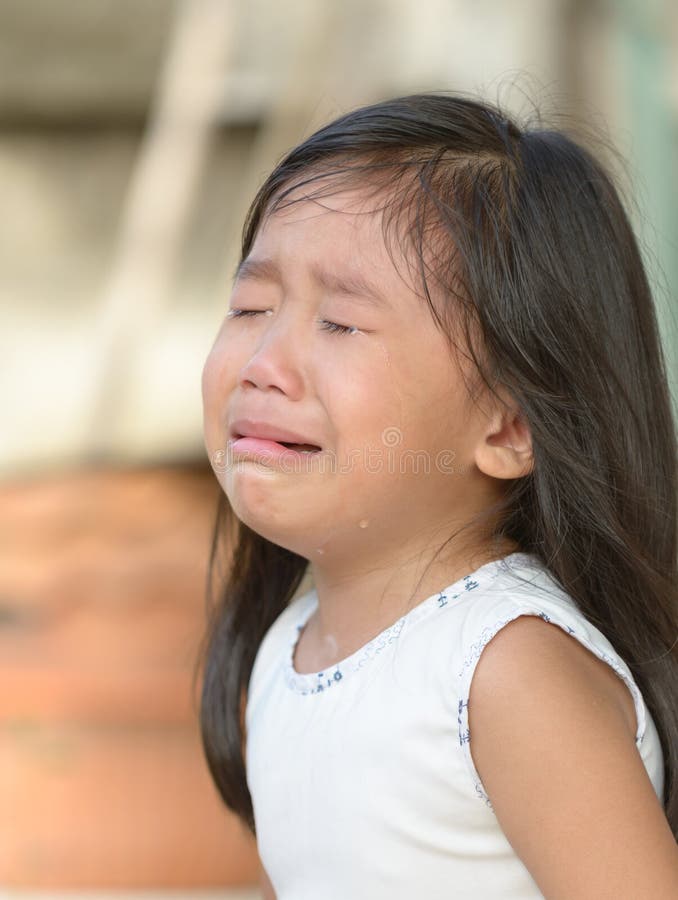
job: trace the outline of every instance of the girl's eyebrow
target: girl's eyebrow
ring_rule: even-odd
[[[315,282],[329,293],[343,295],[364,303],[390,309],[391,305],[385,296],[371,283],[358,272],[340,274],[328,271],[315,264],[310,267],[311,276]],[[272,258],[257,258],[246,257],[237,267],[234,278],[234,284],[246,280],[265,281],[282,285],[282,275],[278,263]]]

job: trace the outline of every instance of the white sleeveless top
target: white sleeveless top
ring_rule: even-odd
[[[320,673],[298,674],[291,663],[299,632],[318,604],[315,588],[292,601],[268,630],[256,656],[247,700],[247,780],[252,797],[260,858],[280,900],[411,900],[415,895],[430,900],[496,900],[530,900],[543,895],[501,830],[471,757],[468,712],[469,686],[482,649],[501,627],[522,614],[537,615],[563,629],[610,666],[631,690],[637,717],[636,745],[659,799],[663,794],[663,756],[655,725],[632,674],[605,636],[588,622],[535,556],[519,552],[486,564],[422,602],[355,653]]]

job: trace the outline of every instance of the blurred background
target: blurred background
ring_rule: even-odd
[[[621,156],[594,146],[617,177],[643,249],[653,286],[675,402],[678,392],[678,8],[669,0],[206,0],[0,0],[0,516],[0,899],[79,896],[259,898],[257,847],[219,801],[202,756],[191,675],[203,629],[206,568],[217,490],[202,443],[200,370],[225,312],[243,217],[258,185],[282,153],[328,119],[358,104],[418,90],[463,90],[500,101],[518,115],[564,113],[602,132]]]

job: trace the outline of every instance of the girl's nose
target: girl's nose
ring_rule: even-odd
[[[238,380],[240,386],[252,385],[262,390],[275,388],[293,398],[299,394],[303,385],[301,370],[302,356],[303,351],[295,333],[295,329],[291,321],[285,327],[280,319],[266,327],[239,373]]]

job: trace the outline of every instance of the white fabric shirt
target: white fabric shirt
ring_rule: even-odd
[[[425,600],[348,658],[318,673],[300,674],[293,667],[293,652],[301,629],[319,602],[314,589],[294,599],[271,626],[259,648],[249,686],[246,714],[248,785],[252,796],[260,857],[280,900],[411,900],[415,896],[433,900],[541,899],[541,891],[501,830],[471,757],[468,718],[470,681],[483,648],[501,627],[522,614],[537,615],[561,628],[613,668],[632,693],[637,719],[636,745],[659,799],[663,792],[663,757],[655,725],[629,668],[602,633],[587,621],[534,555],[515,553],[484,565]]]

